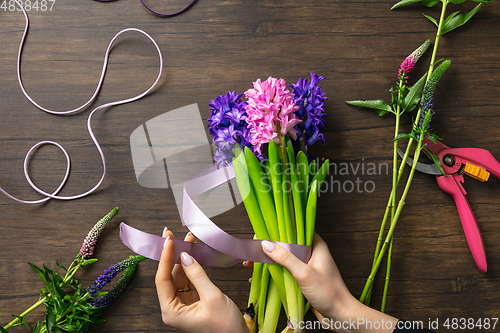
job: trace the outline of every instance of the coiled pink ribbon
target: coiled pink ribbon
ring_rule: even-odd
[[[162,13],[155,11],[146,5],[143,0],[140,0],[140,1],[145,8],[151,12],[157,15],[162,16],[168,17],[169,16],[174,16],[182,13],[191,7],[197,0],[191,0],[191,1],[187,6],[180,10],[176,12],[168,13]],[[117,1],[115,0],[97,0],[96,1],[102,2],[106,2]]]
[[[106,51],[102,72],[96,89],[94,93],[87,102],[78,108],[66,111],[55,111],[47,109],[41,106],[32,99],[26,91],[23,85],[21,77],[21,57],[23,47],[29,26],[29,21],[28,16],[22,5],[16,0],[13,1],[20,7],[25,17],[25,27],[18,51],[17,64],[17,75],[19,84],[24,95],[34,106],[45,112],[58,115],[67,115],[76,113],[84,109],[94,101],[100,90],[103,82],[107,67],[109,55],[114,41],[122,34],[129,31],[135,31],[140,33],[149,38],[156,48],[159,56],[159,72],[157,77],[153,84],[144,92],[136,96],[126,99],[108,103],[99,106],[92,111],[89,116],[87,122],[88,131],[97,149],[102,161],[103,169],[101,178],[94,187],[83,193],[71,196],[58,196],[57,193],[62,189],[68,178],[70,170],[70,158],[68,153],[59,143],[52,141],[42,141],[34,145],[28,152],[25,157],[24,164],[24,173],[28,182],[33,189],[45,197],[41,199],[32,201],[22,200],[11,195],[0,187],[0,192],[12,199],[19,202],[29,204],[36,204],[41,203],[50,199],[69,200],[81,198],[88,195],[93,192],[100,186],[104,179],[106,172],[106,167],[105,158],[101,148],[92,130],[91,125],[92,117],[96,111],[109,107],[135,101],[147,95],[158,83],[162,74],[163,60],[160,49],[152,37],[142,30],[134,28],[130,28],[122,30],[115,35],[111,41]],[[65,176],[57,189],[52,193],[47,193],[36,186],[31,179],[28,171],[28,167],[30,158],[39,147],[46,144],[54,145],[60,149],[66,157],[67,165]]]
[[[226,233],[211,221],[194,202],[194,198],[234,178],[234,170],[231,166],[218,168],[214,165],[204,169],[190,177],[184,184],[183,207],[183,219],[186,226],[202,243],[196,243],[174,240],[175,250],[174,259],[180,264],[179,253],[186,252],[193,256],[201,265],[216,267],[227,267],[245,261],[269,263],[275,263],[262,252],[261,240],[237,238]],[[120,237],[123,243],[135,252],[155,260],[160,259],[165,239],[161,237],[145,233],[122,223],[120,227]],[[311,252],[311,247],[302,245],[274,242],[290,251],[302,261],[308,262]]]

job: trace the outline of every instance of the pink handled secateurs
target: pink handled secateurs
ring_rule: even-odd
[[[500,164],[488,150],[476,148],[450,148],[439,141],[436,143],[424,138],[423,142],[428,150],[438,157],[446,176],[441,173],[435,164],[426,164],[417,162],[416,169],[421,172],[429,174],[436,175],[437,183],[442,190],[452,196],[456,204],[467,241],[473,257],[479,270],[483,272],[487,272],[487,262],[484,244],[479,227],[471,207],[465,196],[467,193],[462,185],[464,181],[463,173],[467,175],[483,182],[488,180],[490,173],[500,180]],[[407,163],[411,165],[414,162],[409,157]],[[400,155],[402,155],[402,151],[398,148]]]

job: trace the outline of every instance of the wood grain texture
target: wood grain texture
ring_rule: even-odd
[[[209,101],[228,90],[246,91],[257,78],[280,77],[291,83],[312,72],[325,76],[322,86],[328,97],[325,133],[326,145],[316,144],[311,154],[328,159],[340,168],[342,163],[369,167],[370,163],[382,168],[373,174],[330,172],[328,191],[319,197],[317,231],[327,241],[348,287],[355,296],[359,296],[369,272],[378,231],[392,180],[383,167],[391,165],[393,121],[345,104],[344,100],[389,98],[388,89],[394,84],[400,62],[426,39],[434,39],[434,27],[420,13],[438,16],[437,9],[413,5],[390,12],[393,0],[344,1],[276,0],[262,1],[200,0],[184,14],[169,18],[155,17],[134,0],[103,3],[87,0],[57,0],[51,12],[29,11],[31,26],[23,53],[22,68],[23,81],[28,92],[42,106],[62,111],[81,105],[94,93],[107,44],[119,30],[129,27],[142,28],[158,42],[165,60],[162,81],[155,91],[139,101],[98,112],[92,125],[106,155],[108,171],[104,184],[96,193],[76,201],[52,201],[30,207],[0,196],[0,324],[5,324],[37,300],[42,284],[26,262],[56,268],[56,262],[69,263],[92,225],[116,205],[121,211],[112,224],[105,229],[95,254],[100,261],[78,276],[83,283],[90,283],[102,270],[132,254],[118,239],[118,222],[124,221],[149,233],[159,234],[166,225],[180,238],[187,230],[181,224],[171,189],[146,189],[137,183],[130,153],[130,133],[144,122],[167,111],[197,102],[203,117],[209,118]],[[500,260],[499,181],[495,178],[483,184],[467,177],[465,186],[484,238],[489,264],[487,274],[480,273],[470,256],[453,199],[439,189],[433,177],[417,173],[395,235],[393,266],[387,313],[410,320],[500,317]],[[452,65],[436,89],[434,129],[450,147],[485,147],[500,158],[500,28],[500,6],[497,2],[485,5],[471,22],[441,39],[438,58],[451,58]],[[94,186],[102,173],[99,157],[85,127],[90,110],[68,117],[50,115],[38,110],[23,96],[16,79],[16,56],[24,22],[22,13],[0,10],[0,79],[0,148],[0,187],[23,199],[38,199],[23,177],[23,158],[31,146],[41,140],[56,140],[65,146],[72,157],[72,173],[62,195],[78,194]],[[156,77],[158,61],[153,44],[135,32],[121,36],[113,49],[102,91],[92,106],[137,95],[148,87]],[[133,281],[118,303],[106,311],[107,324],[92,328],[90,332],[174,332],[162,323],[154,283],[155,261],[142,262]],[[64,156],[54,147],[41,147],[30,164],[34,182],[47,191],[56,188],[65,171]],[[249,270],[239,266],[226,269],[206,268],[212,280],[242,308],[247,304]],[[243,207],[238,207],[215,220],[230,233],[249,238],[251,231]],[[147,1],[157,11],[175,10],[188,1]],[[379,308],[383,280],[377,280],[372,306]],[[431,56],[426,53],[413,76],[423,75]],[[358,179],[374,188],[350,190],[350,184]],[[403,119],[403,130],[410,129],[411,115]],[[30,319],[44,319],[41,308]],[[11,332],[28,332],[27,328],[15,328]],[[462,8],[473,8],[468,2]]]

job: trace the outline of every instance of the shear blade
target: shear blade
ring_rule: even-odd
[[[433,175],[442,175],[442,174],[434,163],[428,164],[422,163],[417,161],[416,168],[417,171],[428,174]],[[408,165],[412,166],[413,164],[413,158],[412,158],[408,156],[406,162]],[[404,157],[404,153],[398,146],[397,150],[400,157],[402,158]],[[426,153],[424,149],[424,153]]]

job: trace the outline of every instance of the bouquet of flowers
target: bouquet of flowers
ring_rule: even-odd
[[[130,282],[136,270],[138,263],[147,258],[137,255],[119,262],[107,269],[87,288],[83,287],[74,276],[80,268],[84,268],[98,260],[91,258],[98,238],[104,228],[118,212],[118,207],[114,209],[95,224],[86,237],[79,252],[75,257],[68,268],[58,264],[65,272],[64,278],[44,265],[43,269],[29,263],[47,287],[41,289],[40,299],[20,315],[12,315],[16,318],[4,327],[0,326],[0,332],[5,333],[12,327],[23,325],[32,326],[25,318],[29,313],[42,304],[45,306],[46,316],[42,323],[38,322],[32,328],[33,333],[48,333],[52,332],[59,333],[73,332],[86,333],[91,325],[103,323],[102,311],[112,303],[125,289]],[[118,281],[106,292],[101,291],[105,285],[111,282],[120,272],[123,272]],[[70,286],[74,293],[69,294],[62,289]]]
[[[324,78],[312,73],[310,81],[302,78],[289,89],[284,80],[271,77],[265,81],[257,80],[250,89],[245,92],[246,101],[241,100],[242,95],[231,91],[219,96],[210,103],[211,115],[208,126],[215,146],[214,158],[219,166],[232,164],[235,172],[237,184],[257,239],[311,246],[314,233],[318,190],[328,171],[328,160],[321,166],[308,159],[307,148],[317,141],[325,142],[323,133],[325,113],[323,108],[326,97],[319,84]],[[300,289],[289,271],[278,265],[255,262],[254,266],[248,303],[245,319],[251,331],[256,332],[258,326],[260,332],[275,332],[282,305],[288,318],[288,331],[299,332],[296,324],[303,319],[307,306]]]
[[[428,71],[415,83],[411,86],[408,85],[409,75],[413,70],[417,62],[430,46],[432,41],[427,40],[404,60],[400,66],[397,78],[397,87],[390,89],[392,102],[388,103],[382,100],[361,100],[347,101],[348,104],[373,109],[380,117],[392,112],[396,120],[395,125],[394,138],[392,188],[381,224],[372,267],[359,301],[370,305],[373,282],[383,260],[387,254],[387,265],[381,311],[384,312],[386,303],[390,274],[394,231],[404,205],[415,172],[418,159],[422,152],[426,153],[434,162],[440,171],[445,175],[439,160],[430,150],[425,147],[423,140],[428,139],[435,143],[441,139],[431,131],[430,125],[434,112],[433,95],[438,82],[451,64],[451,60],[436,60],[437,49],[441,36],[465,24],[476,14],[483,4],[494,0],[471,0],[478,3],[474,8],[467,13],[454,12],[446,17],[446,11],[449,4],[460,5],[468,0],[402,0],[395,4],[391,9],[418,2],[428,7],[433,7],[441,3],[441,10],[440,17],[436,19],[428,15],[424,14],[437,28],[435,39]],[[416,143],[412,167],[398,203],[396,202],[398,186],[411,150],[414,143]],[[413,125],[410,133],[400,133],[400,119],[403,114],[411,112],[416,109]],[[398,142],[403,139],[408,139],[407,146],[402,160],[398,168]],[[386,227],[389,220],[389,228]]]

